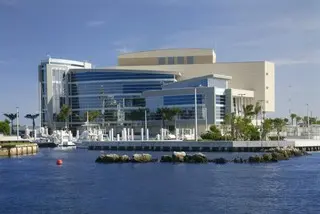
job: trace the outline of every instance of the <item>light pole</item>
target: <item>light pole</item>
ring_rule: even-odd
[[[287,86],[289,87],[289,100],[288,98],[289,106],[289,118],[291,115],[291,100],[292,102],[291,97],[291,85]]]
[[[17,140],[19,140],[19,107],[16,107],[16,112],[17,116],[16,123],[16,129],[17,135],[16,133],[17,137]]]
[[[147,127],[148,129],[147,122],[147,112],[146,108],[144,112],[145,114],[145,119],[144,117],[145,121],[145,132],[144,130],[145,134],[146,140],[147,138]]]
[[[198,141],[198,125],[197,110],[197,87],[195,87],[194,92],[194,97],[195,113],[195,141]]]
[[[306,104],[307,110],[307,125],[308,139],[310,139],[310,134],[309,121],[309,104]]]
[[[208,121],[207,112],[207,108],[206,107],[204,108],[205,112],[205,123],[206,131],[208,131]]]

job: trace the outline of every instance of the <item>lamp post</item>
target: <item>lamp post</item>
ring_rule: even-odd
[[[17,116],[16,123],[16,131],[17,135],[16,133],[17,137],[17,140],[19,140],[19,107],[16,107],[16,112]]]
[[[195,141],[198,141],[198,125],[197,110],[197,87],[195,87],[194,92],[194,97],[195,113]]]
[[[306,104],[307,112],[307,125],[308,139],[310,139],[310,134],[309,121],[309,104]]]
[[[147,112],[146,108],[144,112],[145,114],[145,119],[144,117],[145,121],[145,125],[144,123],[145,127],[145,138],[148,139],[147,134],[147,127],[148,129],[147,122]]]

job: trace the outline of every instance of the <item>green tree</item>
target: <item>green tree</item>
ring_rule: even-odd
[[[35,135],[35,119],[40,115],[38,114],[28,114],[24,116],[26,117],[25,118],[33,120],[32,121],[33,131],[34,137]]]
[[[211,127],[210,125],[210,130],[205,133],[201,134],[201,138],[203,139],[210,140],[221,140],[222,138],[221,130],[217,127],[218,126],[213,125]]]
[[[297,115],[293,113],[290,114],[291,121],[291,125],[294,125],[294,119],[298,118],[297,117]]]
[[[289,119],[288,118],[284,118],[283,121],[286,123],[284,124],[288,124],[289,123]]]
[[[254,105],[250,104],[248,105],[243,105],[243,117],[245,118],[249,118],[251,119],[255,114],[254,109]]]
[[[253,110],[255,117],[256,122],[256,126],[258,126],[258,119],[260,115],[262,112],[262,107],[260,103],[261,102],[257,102],[254,107],[254,110]]]
[[[101,112],[99,111],[89,111],[84,114],[84,118],[87,118],[87,114],[88,114],[88,118],[89,122],[92,122],[96,120],[101,114]]]
[[[302,118],[301,117],[297,115],[296,118],[296,124],[298,125],[302,120]]]
[[[261,138],[264,140],[266,140],[266,136],[273,130],[273,120],[268,118],[264,120],[262,124],[262,129]]]
[[[68,123],[69,117],[71,114],[71,108],[69,106],[64,104],[61,108],[59,114],[57,116],[58,121],[63,122],[65,122],[65,128],[68,128]]]
[[[283,130],[284,126],[285,128],[286,123],[284,119],[280,118],[277,118],[273,119],[273,127],[276,131],[277,132],[278,140],[280,140],[280,134]]]
[[[17,118],[17,114],[16,113],[12,114],[14,113],[10,113],[8,114],[6,113],[3,115],[9,119],[11,124],[10,135],[12,135],[13,131],[13,121]]]
[[[163,107],[165,108],[158,108],[157,111],[157,116],[158,114],[161,118],[162,122],[162,128],[165,128],[165,121],[172,121],[175,117],[176,116],[181,112],[181,109],[175,107],[171,108]]]
[[[0,133],[4,134],[5,135],[9,135],[10,133],[10,121],[8,120],[4,120],[6,121],[0,121]]]

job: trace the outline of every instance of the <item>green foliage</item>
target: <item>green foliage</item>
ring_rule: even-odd
[[[262,129],[261,138],[265,140],[267,135],[267,134],[271,132],[273,128],[273,120],[271,119],[264,119],[263,123],[262,124]]]
[[[89,122],[92,122],[96,120],[101,114],[101,112],[99,111],[89,111],[85,113],[84,118],[87,118],[87,114],[88,114],[88,118]]]
[[[68,119],[71,113],[71,108],[67,105],[63,105],[60,110],[59,114],[57,116],[57,120],[60,122],[66,122]]]
[[[8,118],[10,120],[11,124],[10,136],[11,134],[12,136],[13,125],[13,121],[17,118],[17,114],[15,113],[8,113],[10,114],[5,113],[4,116]]]
[[[163,129],[165,126],[165,121],[172,121],[174,118],[175,117],[180,114],[181,110],[182,109],[178,108],[174,107],[175,108],[169,108],[165,107],[163,108],[158,108],[156,114],[160,116],[162,120],[162,125]]]
[[[26,117],[24,118],[31,119],[32,120],[33,130],[34,133],[35,129],[35,119],[40,115],[38,114],[28,114],[24,116]]]
[[[298,118],[297,117],[297,115],[293,113],[291,114],[290,115],[291,121],[291,125],[295,124],[294,123],[294,119]]]
[[[286,123],[284,119],[280,118],[277,118],[273,119],[273,128],[276,130],[277,134],[279,140],[280,137],[280,132],[282,132],[284,127],[285,127]]]
[[[3,121],[0,121],[0,133],[4,134],[5,135],[9,135],[10,133],[10,124],[9,126],[10,122],[7,120]]]
[[[208,132],[202,134],[201,137],[202,139],[207,140],[222,140],[222,135],[220,129],[219,129],[214,125],[213,124],[210,128],[210,131],[206,131]]]

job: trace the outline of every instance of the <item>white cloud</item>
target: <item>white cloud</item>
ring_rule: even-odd
[[[117,48],[116,51],[121,54],[126,53],[132,52],[134,51],[125,47],[121,47],[123,48]]]
[[[97,20],[93,20],[95,21],[88,21],[86,24],[87,27],[96,27],[101,26],[105,24],[105,21]]]

